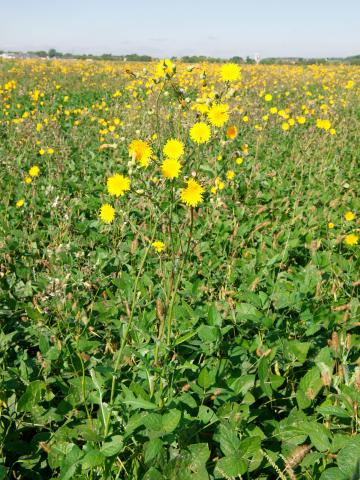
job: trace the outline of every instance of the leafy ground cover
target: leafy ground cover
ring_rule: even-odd
[[[1,162],[0,245],[0,479],[141,479],[145,480],[268,479],[356,480],[360,474],[359,405],[360,401],[359,212],[359,93],[360,67],[339,66],[294,66],[176,65],[167,60],[155,65],[67,61],[3,61],[0,65],[0,158]]]

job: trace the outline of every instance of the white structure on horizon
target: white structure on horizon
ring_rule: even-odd
[[[260,61],[261,58],[259,53],[255,53],[254,55],[254,59],[257,65],[258,63],[259,65]]]

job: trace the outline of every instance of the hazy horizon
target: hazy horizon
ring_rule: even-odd
[[[251,2],[231,0],[220,6],[213,0],[192,2],[188,0],[174,2],[138,0],[132,3],[126,1],[106,0],[100,3],[95,0],[55,0],[51,1],[39,0],[28,1],[20,0],[13,4],[0,0],[2,15],[5,20],[0,31],[0,50],[31,51],[55,49],[64,53],[85,54],[103,54],[124,55],[134,53],[156,57],[199,55],[228,58],[236,55],[244,57],[259,53],[261,57],[345,57],[360,54],[360,38],[358,26],[360,22],[360,2],[353,0],[345,0],[341,3],[336,0],[318,0],[315,4],[309,0],[293,3],[283,0],[275,0],[271,3],[265,0],[255,0]]]

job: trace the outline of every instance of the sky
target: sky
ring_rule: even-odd
[[[56,49],[62,52],[80,53],[145,54],[161,58],[165,57],[201,54],[216,57],[251,56],[258,52],[262,58],[272,56],[330,57],[360,54],[360,0],[160,0],[0,0],[0,50],[19,50],[23,51]]]

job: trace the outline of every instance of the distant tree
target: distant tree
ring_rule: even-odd
[[[244,61],[242,57],[238,56],[234,56],[229,59],[229,61],[232,63],[240,64],[245,62]]]
[[[248,56],[247,56],[245,61],[247,65],[248,64],[255,64],[255,60]]]
[[[48,57],[51,58],[55,58],[57,56],[57,52],[56,49],[53,48],[49,50],[48,53]]]

